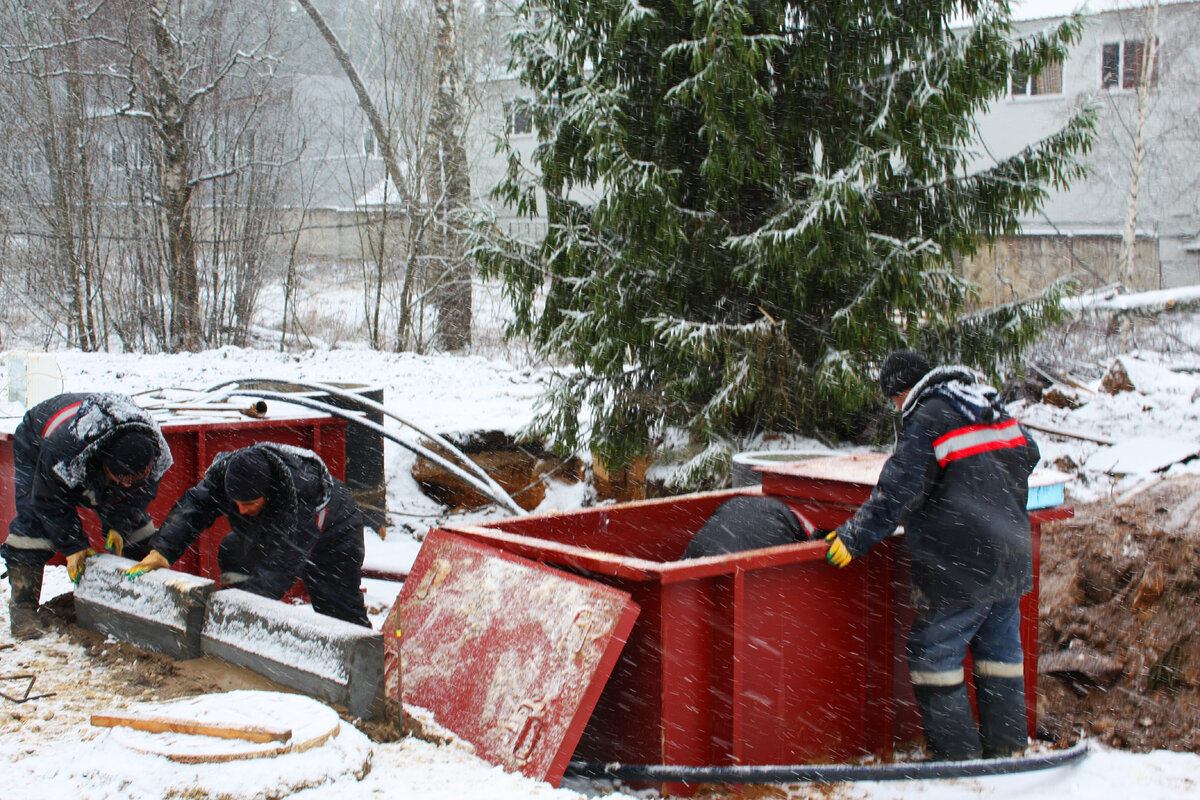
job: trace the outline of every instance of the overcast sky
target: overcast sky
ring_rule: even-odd
[[[1032,19],[1069,14],[1077,10],[1094,13],[1119,8],[1147,6],[1152,0],[1012,0],[1011,5],[1016,19]],[[1163,5],[1179,0],[1162,0]]]

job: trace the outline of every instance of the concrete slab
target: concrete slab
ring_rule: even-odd
[[[87,629],[160,652],[178,659],[196,658],[201,655],[201,633],[204,623],[207,598],[216,590],[217,584],[209,579],[167,569],[154,571],[130,580],[124,571],[136,562],[109,554],[99,554],[88,559],[84,573],[75,591],[75,605],[78,624]]]
[[[309,608],[294,606],[235,589],[225,589],[211,595],[201,637],[201,652],[252,670],[290,688],[345,707],[353,715],[364,718],[373,717],[376,698],[382,686],[384,653],[382,633],[316,613]]]

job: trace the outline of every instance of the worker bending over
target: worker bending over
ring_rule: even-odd
[[[1032,589],[1032,548],[1027,505],[1027,480],[1039,459],[1039,449],[1027,431],[1004,411],[994,388],[984,385],[978,373],[959,365],[932,369],[924,357],[910,350],[892,353],[881,367],[880,388],[903,415],[894,455],[886,463],[872,495],[847,522],[829,535],[828,561],[842,568],[903,525],[906,545],[912,556],[911,591],[916,614],[908,639],[908,662],[930,757],[941,761],[1012,755],[1025,750],[1027,738],[1019,598]],[[972,653],[979,722],[977,727],[968,698],[963,666],[966,649]]]
[[[13,435],[15,515],[10,524],[8,537],[0,549],[7,565],[10,587],[10,628],[14,639],[32,639],[43,634],[36,615],[40,598],[44,567],[57,550],[65,555],[70,578],[78,583],[87,557],[92,554],[77,508],[93,508],[105,533],[106,549],[138,559],[146,554],[155,529],[146,508],[156,495],[160,479],[172,464],[172,456],[155,419],[126,396],[111,393],[67,394],[55,396],[29,409]]]
[[[222,584],[278,600],[300,579],[316,612],[370,628],[360,587],[364,548],[362,513],[344,484],[331,476],[320,456],[306,449],[273,443],[260,443],[235,451],[218,453],[201,482],[179,498],[151,542],[151,552],[127,572],[132,578],[150,570],[170,566],[218,517],[226,516],[232,531],[220,543],[218,557]]]

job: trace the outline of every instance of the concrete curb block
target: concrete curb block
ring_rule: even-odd
[[[201,637],[201,652],[252,670],[288,687],[344,707],[355,717],[369,718],[383,679],[383,638],[380,632],[315,613],[310,609],[293,606],[236,589],[226,589],[210,596]]]
[[[189,574],[165,569],[151,572],[130,580],[124,571],[137,562],[108,554],[99,554],[87,560],[85,570],[75,591],[76,620],[81,627],[155,650],[177,659],[189,659],[201,656],[201,636],[208,599],[218,588],[214,581]]]

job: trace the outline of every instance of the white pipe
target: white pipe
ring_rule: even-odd
[[[515,514],[527,513],[500,487],[497,491],[457,466],[425,448],[407,442],[382,426],[364,418],[354,411],[340,408],[309,398],[286,393],[252,389],[239,389],[232,394],[240,394],[288,403],[320,411],[350,421],[377,432],[419,456],[429,460],[463,480],[483,494],[492,498]]]
[[[290,386],[322,392],[345,399],[365,408],[379,412],[414,430],[419,434],[436,442],[458,458],[464,467],[493,489],[488,494],[493,497],[497,493],[509,498],[506,491],[484,470],[457,447],[445,438],[434,432],[425,430],[410,421],[399,416],[381,404],[362,396],[325,383],[265,378],[242,378],[221,383],[207,389],[210,393],[226,386],[245,383],[267,383]]]

